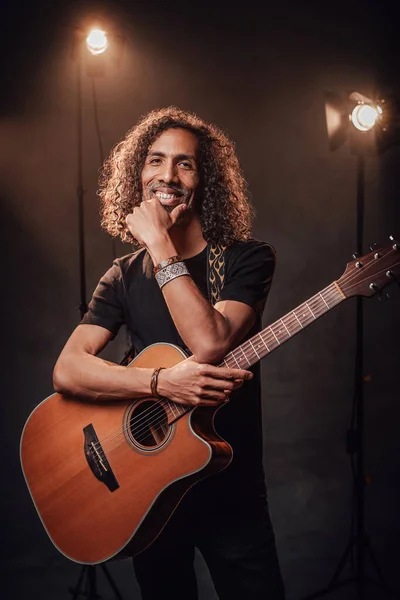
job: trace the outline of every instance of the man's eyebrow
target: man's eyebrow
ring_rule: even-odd
[[[182,153],[175,156],[174,157],[178,160],[191,160],[196,161],[196,157],[194,155]],[[166,154],[160,151],[149,151],[147,156],[153,156],[166,157]]]

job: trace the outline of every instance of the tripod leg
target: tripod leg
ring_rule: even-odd
[[[73,593],[73,595],[72,600],[76,600],[80,594],[80,589],[86,572],[88,567],[85,565],[86,566],[82,566],[80,574],[78,580],[77,584],[73,591],[71,589],[71,593]]]
[[[372,550],[372,548],[370,544],[370,541],[368,537],[366,537],[365,542],[365,546],[369,553],[372,563],[374,566],[379,579],[382,584],[385,584],[384,580],[383,575],[378,562]]]
[[[113,591],[115,595],[118,600],[123,600],[122,596],[116,585],[109,572],[105,564],[101,564],[101,567]]]
[[[328,589],[335,584],[335,583],[344,567],[350,553],[354,544],[354,540],[351,539],[348,544],[339,562],[332,578],[329,584],[328,585]]]
[[[87,579],[88,587],[88,591],[87,596],[88,600],[98,600],[101,598],[100,597],[97,593],[96,570],[96,567],[92,565],[88,565],[88,575]]]

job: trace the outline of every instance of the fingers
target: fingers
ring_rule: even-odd
[[[170,212],[170,217],[173,224],[175,224],[184,213],[185,213],[188,208],[186,204],[182,204],[177,206]]]
[[[214,406],[214,407],[219,405],[228,402],[228,399],[222,401],[218,400],[209,400],[201,398],[200,397],[197,401],[193,402],[192,401],[192,406],[196,407],[197,406],[210,406],[210,407]]]
[[[221,390],[224,391],[224,390],[231,391],[239,387],[244,383],[242,379],[233,380],[219,379],[208,377],[201,377],[198,383],[203,389]]]
[[[221,391],[213,389],[208,390],[204,389],[199,395],[200,400],[213,400],[215,404],[216,403],[223,402],[229,399],[230,392],[228,389],[226,392],[223,390]]]
[[[203,376],[207,376],[215,379],[219,379],[231,381],[240,380],[249,380],[253,378],[253,373],[250,371],[242,369],[231,368],[221,367],[216,367],[212,365],[202,364],[199,367],[199,374]]]
[[[225,393],[220,393],[214,390],[214,391],[210,390],[208,395],[206,391],[201,395],[192,400],[191,404],[194,406],[217,406],[221,404],[224,404],[228,402],[230,398],[230,392],[228,391]]]

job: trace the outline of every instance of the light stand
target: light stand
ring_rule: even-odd
[[[77,96],[76,100],[77,120],[77,206],[78,229],[79,267],[80,291],[80,301],[79,308],[81,319],[87,311],[86,292],[85,244],[84,221],[84,198],[83,175],[83,160],[82,137],[82,48],[79,44],[78,51],[76,69],[76,90]]]
[[[85,241],[84,218],[84,198],[85,190],[83,184],[83,146],[82,97],[82,75],[84,42],[86,41],[86,47],[91,55],[92,62],[85,61],[91,78],[94,118],[101,164],[105,161],[99,121],[96,89],[95,84],[95,77],[104,73],[104,59],[99,62],[98,55],[103,54],[103,52],[113,50],[114,54],[113,60],[118,62],[125,40],[124,36],[114,34],[108,36],[104,30],[93,29],[86,39],[83,30],[77,29],[75,33],[73,56],[76,60],[76,115],[77,121],[76,125],[77,133],[77,207],[78,231],[79,265],[80,295],[79,309],[81,320],[87,311],[86,288]],[[113,259],[117,258],[114,238],[112,244],[112,251]],[[108,37],[114,42],[110,49],[109,46]]]
[[[75,42],[76,72],[76,100],[77,162],[77,186],[76,190],[77,198],[78,244],[80,295],[79,311],[82,319],[88,309],[86,298],[86,275],[85,252],[84,207],[83,166],[83,147],[82,98],[82,85],[83,41],[82,32],[77,31]],[[82,565],[80,574],[75,588],[69,590],[73,595],[73,600],[83,596],[88,600],[101,600],[101,596],[97,592],[96,565]],[[123,599],[105,564],[101,564],[100,566],[117,600]],[[96,127],[101,159],[103,156],[97,110],[97,104],[93,79],[93,95]]]
[[[353,509],[348,543],[328,585],[309,595],[305,596],[302,600],[311,600],[330,593],[338,588],[351,583],[356,583],[356,600],[365,600],[366,584],[371,584],[391,597],[400,599],[400,592],[392,589],[387,586],[365,530],[365,491],[366,479],[364,469],[364,399],[363,388],[364,384],[363,347],[363,299],[360,295],[356,297],[356,344],[354,382],[354,395],[352,416],[350,428],[347,433],[347,453],[350,454],[354,479],[353,496]],[[365,146],[355,143],[353,150],[357,157],[356,192],[356,251],[354,258],[362,256],[364,241],[363,237],[365,189]],[[343,128],[337,127],[332,138],[331,149],[336,149],[344,139]],[[375,569],[378,579],[367,576],[365,572],[365,565],[367,552]],[[353,575],[343,579],[339,579],[349,559]],[[370,100],[359,94],[352,94],[351,98]],[[346,110],[341,110],[340,118],[335,122],[339,123],[341,118],[346,115]],[[348,123],[342,121],[346,128]]]
[[[74,589],[70,588],[70,593],[73,594],[72,600],[76,600],[81,596],[85,597],[88,600],[101,600],[101,596],[97,592],[97,586],[95,566],[93,565],[83,565],[81,571],[76,587]],[[100,566],[117,600],[123,600],[123,599],[120,593],[107,569],[105,564],[101,564]]]

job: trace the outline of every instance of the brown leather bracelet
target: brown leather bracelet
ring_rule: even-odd
[[[151,393],[152,396],[159,399],[163,399],[164,398],[158,394],[157,388],[159,372],[163,369],[165,369],[165,367],[157,367],[159,368],[155,368],[152,374],[151,379],[150,385]]]
[[[182,257],[180,255],[177,255],[170,257],[161,261],[160,263],[155,266],[153,270],[154,274],[156,274],[162,269],[172,264],[174,264],[182,261]]]

